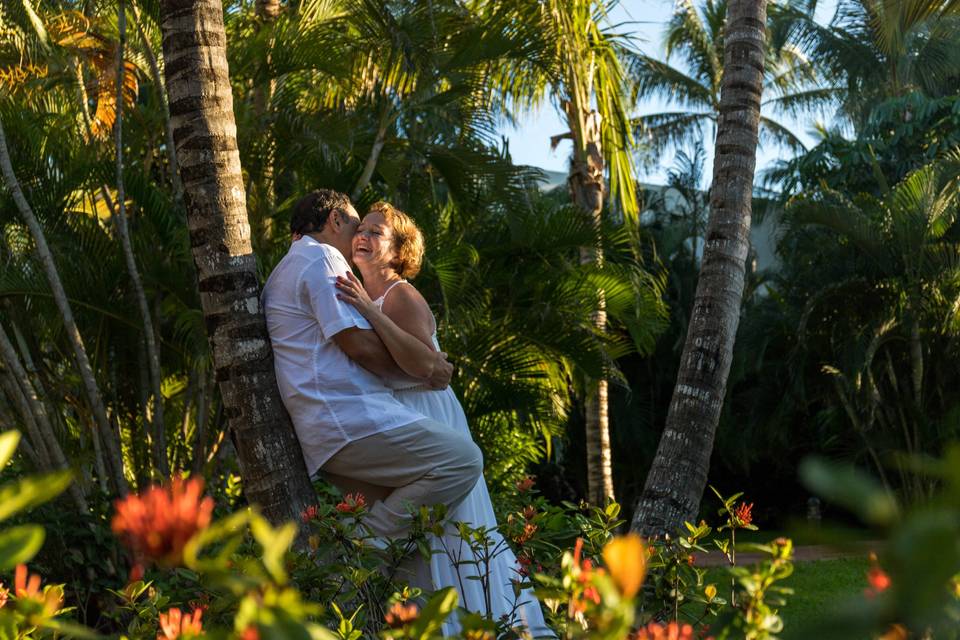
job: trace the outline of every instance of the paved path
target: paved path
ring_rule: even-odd
[[[870,551],[880,548],[880,541],[860,541],[842,546],[820,545],[803,545],[794,547],[794,561],[801,562],[845,558],[866,558]],[[708,553],[694,553],[695,565],[709,567],[727,565],[727,558],[717,549]],[[737,552],[737,565],[749,565],[769,557],[765,554],[754,552]]]

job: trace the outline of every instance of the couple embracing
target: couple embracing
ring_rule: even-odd
[[[433,555],[413,568],[413,582],[428,589],[457,588],[460,605],[470,611],[514,618],[534,636],[555,636],[546,626],[536,598],[529,589],[515,595],[513,581],[519,580],[517,560],[500,536],[482,470],[482,453],[473,441],[461,404],[448,386],[453,370],[437,343],[435,318],[422,295],[406,280],[417,276],[424,253],[424,237],[411,218],[386,202],[376,203],[362,220],[346,195],[330,190],[317,190],[297,201],[291,217],[293,243],[264,286],[263,299],[281,394],[293,421],[309,473],[321,473],[344,491],[361,491],[372,504],[365,524],[381,540],[402,537],[410,531],[410,507],[445,504],[449,520],[492,530],[489,552],[496,553],[489,570],[490,612],[480,580],[472,579],[482,565],[452,528],[445,540],[432,540]],[[452,615],[443,634],[454,635],[460,627]],[[363,277],[362,283],[352,274],[351,260]]]

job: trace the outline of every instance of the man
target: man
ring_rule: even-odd
[[[346,195],[330,190],[317,190],[302,198],[294,207],[290,228],[296,239],[266,282],[262,296],[272,345],[279,388],[292,419],[311,475],[322,469],[326,474],[392,489],[386,497],[374,503],[365,521],[375,535],[387,538],[404,536],[409,526],[408,505],[459,504],[471,490],[482,472],[482,454],[472,441],[400,404],[383,380],[406,378],[367,321],[351,306],[336,298],[336,278],[349,272],[353,236],[361,220]],[[439,352],[430,375],[420,381],[442,389],[449,383],[453,368]]]

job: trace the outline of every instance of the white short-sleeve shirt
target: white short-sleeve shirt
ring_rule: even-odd
[[[308,471],[311,475],[344,446],[352,441],[422,420],[422,416],[397,401],[382,379],[351,360],[330,338],[346,328],[372,329],[370,325],[354,307],[336,298],[336,277],[347,273],[350,268],[345,258],[336,248],[306,236],[295,242],[271,274],[263,289],[262,298],[275,359],[275,368],[280,391],[297,433]]]

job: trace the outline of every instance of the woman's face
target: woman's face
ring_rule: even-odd
[[[354,263],[360,266],[366,265],[380,267],[391,265],[396,258],[393,243],[393,236],[392,229],[382,213],[376,212],[371,212],[364,217],[355,234],[352,247]]]

